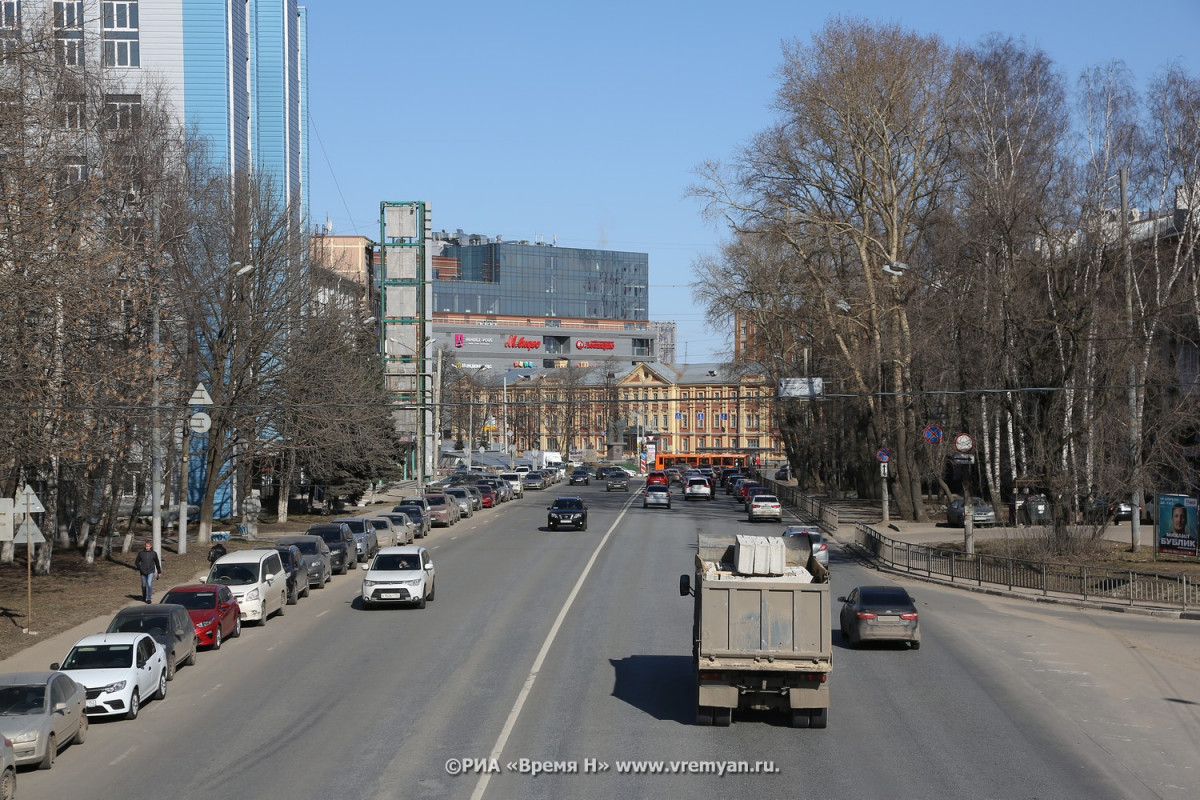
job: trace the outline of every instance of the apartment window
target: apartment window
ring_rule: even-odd
[[[142,106],[140,95],[110,95],[105,98],[104,105],[104,113],[105,127],[111,130],[131,130],[139,124]]]
[[[759,448],[759,439],[747,439],[747,449],[755,450]]]
[[[697,449],[704,449],[706,445],[705,444],[706,440],[705,437],[697,437]]]
[[[102,2],[103,65],[109,67],[140,67],[140,55],[138,2],[131,0],[124,2]]]
[[[60,96],[59,102],[60,122],[59,127],[65,130],[80,130],[84,128],[86,103],[84,97],[75,95]]]
[[[690,441],[689,437],[682,437],[681,442],[681,452],[689,452],[690,448]]]
[[[20,3],[16,0],[3,0],[0,4],[0,58],[6,57],[20,48],[21,42],[21,32]]]
[[[680,426],[679,424],[680,429],[686,430],[688,427],[688,416],[689,415],[685,414],[680,417]]]
[[[62,174],[64,179],[67,184],[76,184],[85,181],[87,177],[87,168],[85,160],[82,156],[71,156],[66,158],[63,164]]]
[[[756,429],[760,427],[760,415],[754,413],[751,418],[749,427]]]

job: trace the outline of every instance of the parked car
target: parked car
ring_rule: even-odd
[[[489,477],[478,480],[476,484],[478,487],[488,486],[495,492],[496,496],[495,500],[497,504],[506,502],[512,498],[512,490],[507,481],[502,480],[497,477]]]
[[[131,606],[118,611],[105,630],[109,633],[145,633],[151,635],[164,649],[167,659],[167,680],[173,680],[178,667],[195,664],[198,642],[193,623],[185,606],[161,603]]]
[[[473,482],[471,483],[464,484],[463,488],[470,494],[473,504],[473,510],[476,511],[483,509],[482,500],[482,494],[477,486]]]
[[[852,648],[866,641],[906,641],[911,649],[919,649],[920,643],[918,612],[913,599],[901,586],[861,586],[854,589],[849,596],[837,598],[843,604],[840,613],[841,632]]]
[[[414,604],[419,608],[425,608],[426,602],[434,599],[435,587],[435,570],[427,549],[419,546],[406,546],[381,549],[372,561],[362,569],[367,570],[362,583],[361,598],[364,609],[386,603],[405,603]]]
[[[783,518],[783,509],[778,497],[772,494],[754,494],[750,499],[747,506],[747,513],[748,521],[753,523],[762,520],[773,520],[782,524]]]
[[[439,493],[424,495],[431,510],[431,524],[448,527],[458,523],[460,516],[459,507],[455,499],[447,495]]]
[[[394,538],[389,544],[380,546],[394,546],[414,543],[416,535],[417,526],[409,515],[404,512],[390,511],[376,515],[373,520],[382,518],[387,520],[391,526]]]
[[[123,715],[127,719],[136,719],[145,700],[165,698],[167,690],[167,660],[165,650],[150,635],[142,633],[104,633],[85,636],[73,646],[61,664],[51,664],[49,669],[62,672],[86,689],[85,713],[91,716]]]
[[[398,542],[399,536],[391,519],[379,514],[369,517],[369,521],[375,529],[376,539],[378,548],[389,546],[395,546]]]
[[[512,492],[513,498],[518,498],[523,497],[524,487],[521,473],[514,471],[506,471],[500,473],[499,477],[508,483]]]
[[[346,574],[357,561],[357,551],[353,535],[347,525],[340,523],[320,523],[309,526],[305,535],[315,535],[323,539],[330,551],[332,571],[336,574]]]
[[[367,560],[375,554],[379,548],[377,536],[374,525],[370,522],[370,518],[365,515],[336,518],[333,523],[345,523],[350,529],[355,541],[355,551],[357,560],[361,562]]]
[[[539,471],[529,471],[523,475],[522,480],[523,487],[526,489],[534,489],[541,490],[546,488],[546,480],[543,474]]]
[[[629,474],[624,470],[617,467],[613,467],[608,470],[604,478],[605,482],[606,492],[617,490],[629,492]]]
[[[1053,523],[1053,519],[1050,502],[1044,494],[1031,494],[1024,497],[1018,508],[1018,522],[1027,525],[1049,525]]]
[[[53,671],[36,671],[0,675],[0,737],[9,740],[13,749],[13,763],[21,765],[36,764],[39,769],[51,769],[60,749],[71,744],[82,744],[88,736],[88,720],[85,713],[86,689],[66,674]],[[12,797],[0,791],[0,800]]]
[[[427,515],[431,513],[432,509],[425,494],[420,496],[410,497],[403,498],[399,505],[416,505],[422,508]]]
[[[687,500],[697,499],[712,500],[712,487],[708,478],[701,476],[689,478],[684,489],[684,499]]]
[[[671,499],[668,487],[660,484],[646,485],[643,495],[643,508],[647,508],[652,506],[659,507],[671,508]]]
[[[12,741],[0,734],[0,798],[7,800],[12,800],[16,797],[17,783],[16,761],[14,747]]]
[[[783,537],[793,537],[806,536],[810,539],[812,553],[816,560],[825,567],[829,567],[829,550],[828,545],[820,528],[813,526],[800,525],[802,526],[788,526],[783,532]]]
[[[225,639],[238,637],[241,633],[240,609],[236,599],[229,587],[216,584],[188,584],[172,588],[163,596],[163,603],[179,605],[186,609],[193,625],[198,644],[219,651]]]
[[[487,484],[476,484],[476,489],[479,491],[481,500],[481,509],[493,508],[500,503],[497,490]]]
[[[310,587],[317,588],[323,588],[331,579],[333,571],[332,553],[326,541],[320,536],[306,534],[281,537],[277,541],[277,545],[295,545],[300,552]]]
[[[591,475],[586,467],[578,467],[571,471],[569,482],[570,485],[590,485],[590,479]]]
[[[553,531],[562,526],[569,526],[581,530],[587,530],[588,518],[588,512],[587,507],[582,498],[575,496],[561,496],[556,498],[548,509],[547,524],[548,528]]]
[[[286,577],[287,585],[287,604],[295,605],[301,597],[307,597],[310,593],[310,584],[306,567],[299,550],[295,545],[277,544],[273,546],[259,546],[253,549],[274,549],[279,553]]]
[[[1131,521],[1133,513],[1133,506],[1127,499],[1121,500],[1113,500],[1107,497],[1099,497],[1092,500],[1086,507],[1085,518],[1091,524],[1101,524],[1109,522]]]
[[[973,502],[973,509],[972,518],[974,526],[995,525],[997,521],[995,512],[991,506],[980,498],[975,498]],[[947,524],[952,526],[965,527],[965,499],[956,497],[947,507]]]
[[[393,507],[393,512],[397,512],[404,513],[412,519],[414,524],[414,536],[417,538],[423,538],[429,534],[432,523],[431,517],[427,510],[427,506],[412,504],[401,504]]]
[[[244,621],[256,621],[263,626],[272,614],[284,615],[287,601],[287,580],[279,554],[273,550],[243,550],[226,554],[213,563],[206,582],[228,586],[238,601],[240,614]]]
[[[471,518],[474,513],[474,505],[472,497],[465,487],[453,487],[445,489],[444,493],[449,496],[456,502],[461,517]]]

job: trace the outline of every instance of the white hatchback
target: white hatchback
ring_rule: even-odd
[[[50,669],[61,671],[86,689],[85,713],[90,716],[122,715],[128,719],[136,718],[144,701],[164,698],[167,690],[167,657],[163,646],[146,633],[107,633],[87,636],[77,642],[61,664],[51,664]]]
[[[399,546],[380,549],[373,560],[362,567],[366,572],[362,585],[361,596],[363,608],[369,608],[378,604],[414,604],[419,608],[425,608],[427,600],[434,600],[435,582],[435,570],[427,549],[420,546]]]

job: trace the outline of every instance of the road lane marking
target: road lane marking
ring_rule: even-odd
[[[130,748],[110,762],[110,766],[118,764],[133,754],[137,750],[136,746]]]
[[[632,496],[625,504],[618,516],[604,535],[590,558],[560,610],[538,653],[515,703],[491,752],[490,759],[499,759],[513,730],[539,672],[560,628],[598,557],[614,531],[632,504]],[[480,778],[469,800],[482,800],[490,779],[490,773],[485,772]]]

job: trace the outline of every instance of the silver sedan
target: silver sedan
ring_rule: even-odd
[[[12,740],[16,764],[35,764],[41,769],[51,769],[60,749],[70,743],[82,743],[88,735],[88,719],[85,712],[86,689],[66,675],[55,671],[37,671],[0,675],[0,737]]]

